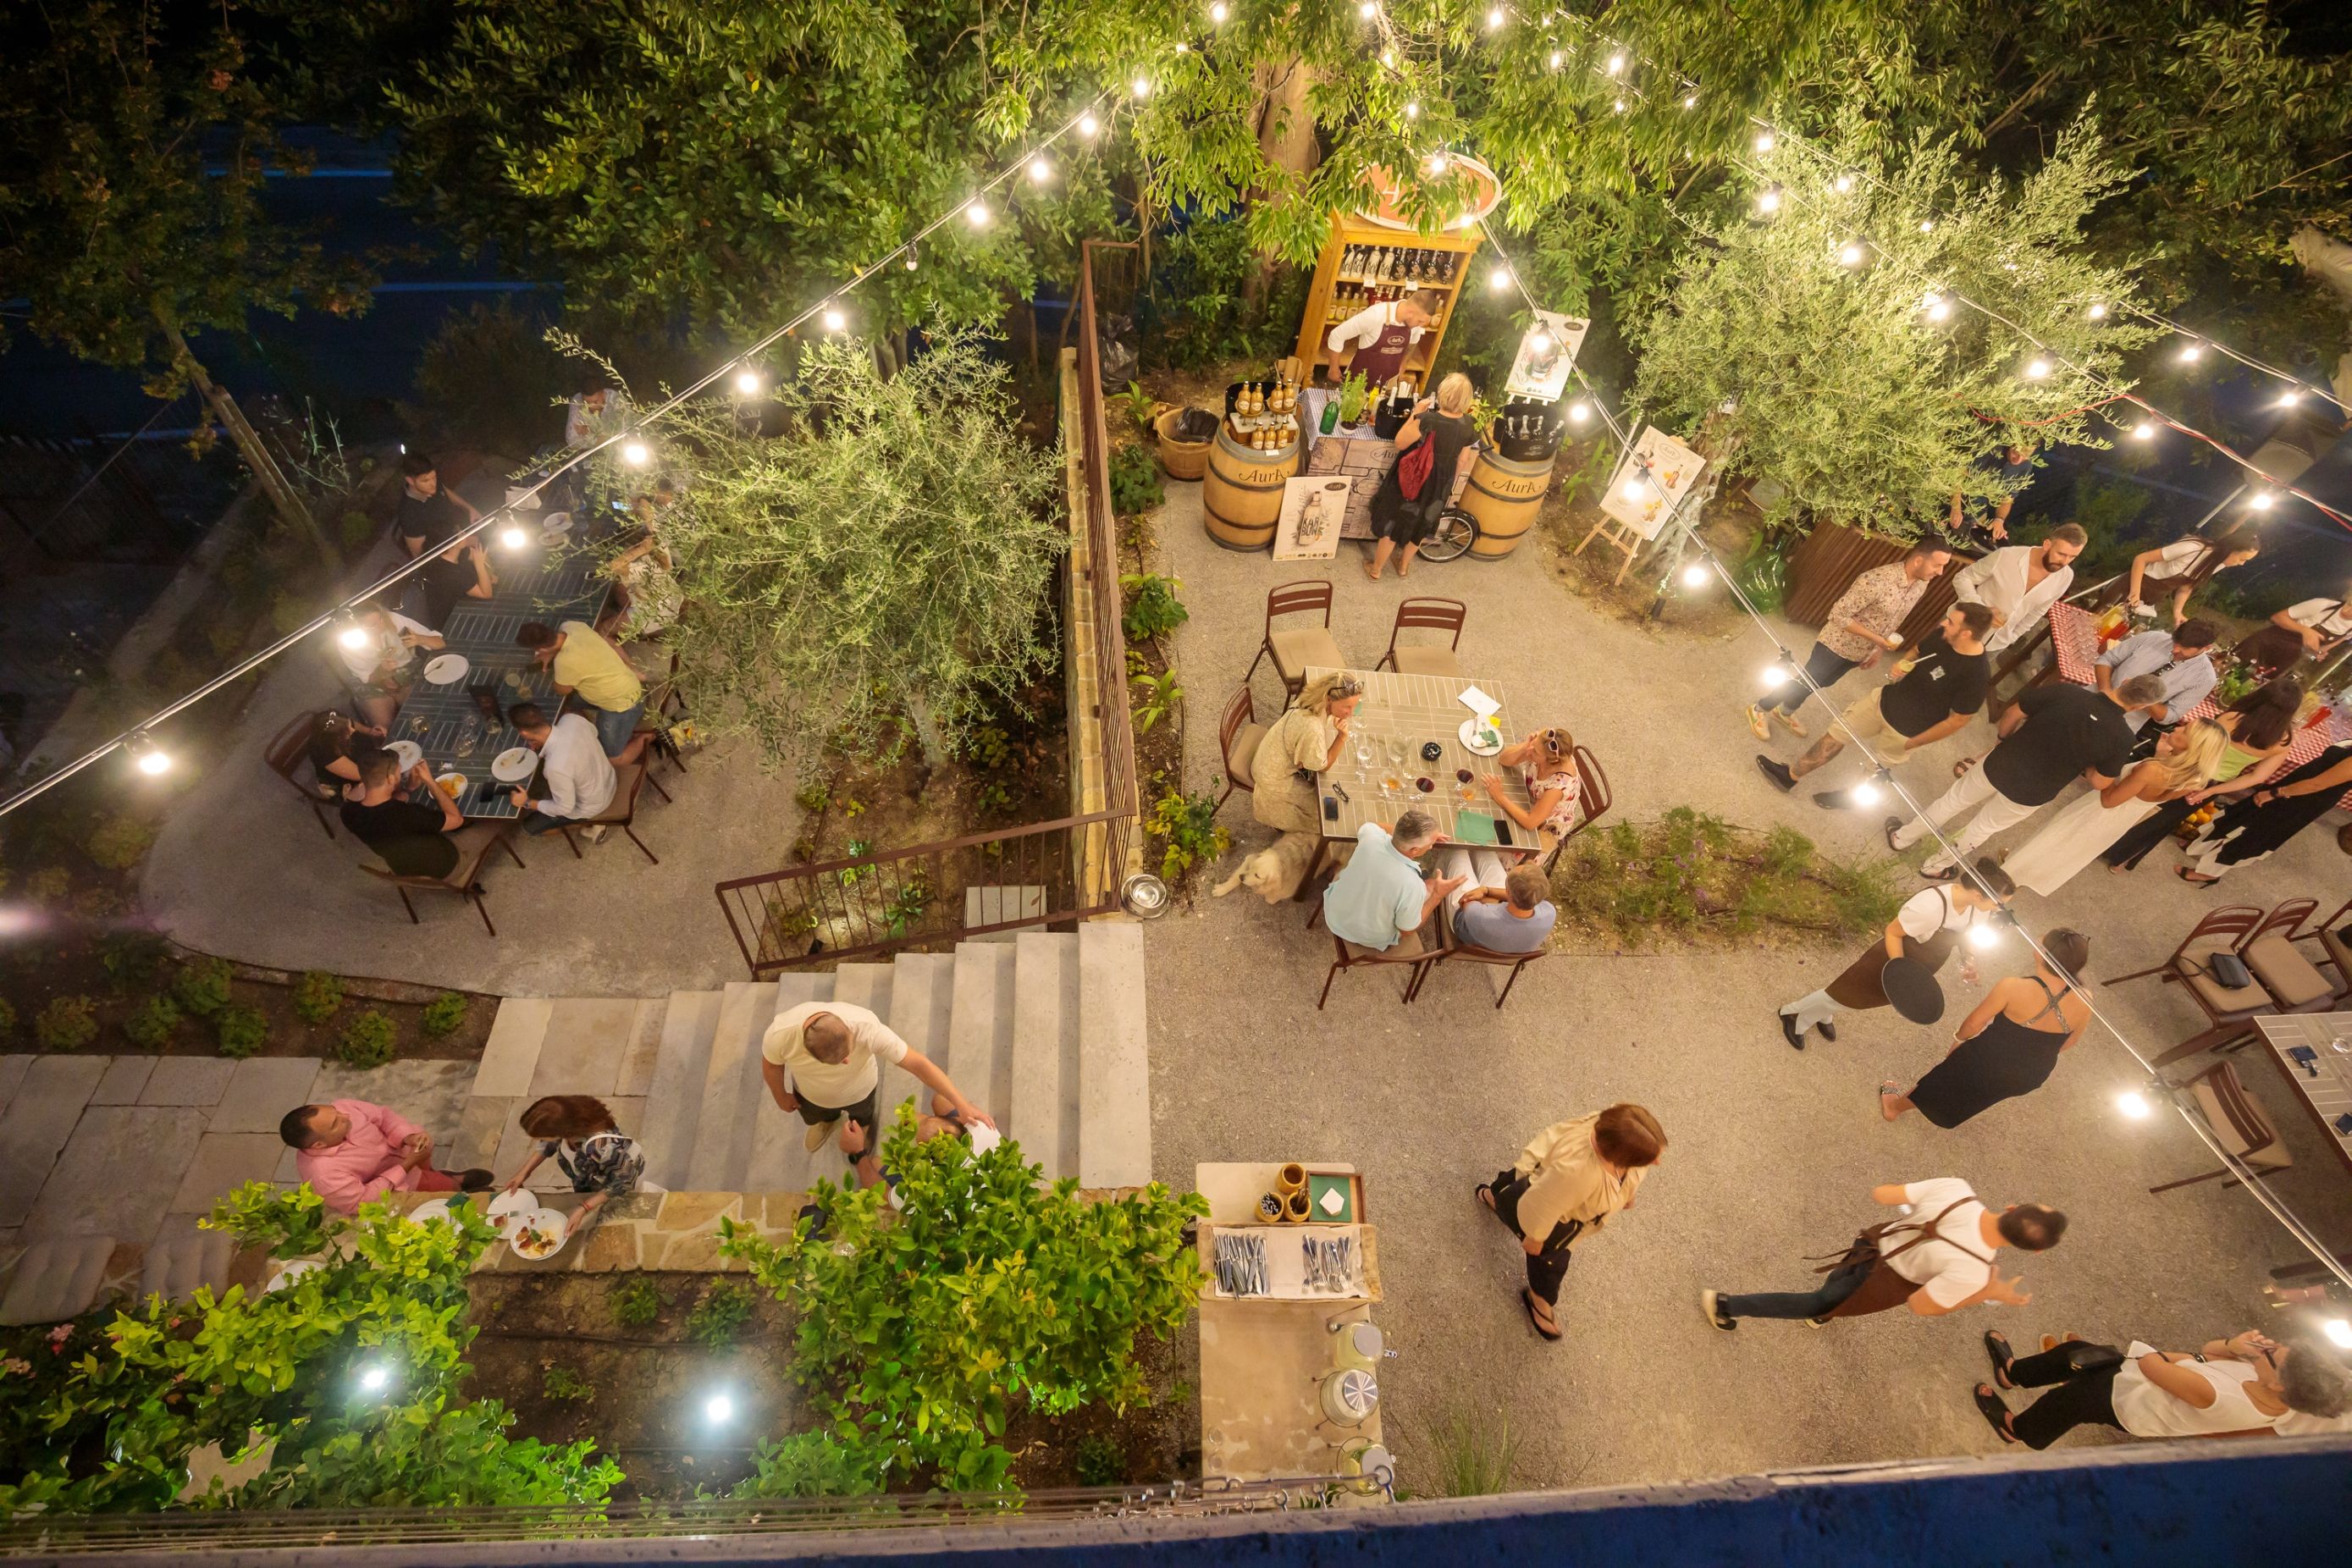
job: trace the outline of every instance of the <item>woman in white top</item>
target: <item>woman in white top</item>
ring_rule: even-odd
[[[1974,1401],[2002,1440],[2043,1449],[2077,1426],[2095,1421],[2143,1439],[2276,1435],[2279,1423],[2304,1417],[2325,1421],[2342,1415],[2352,1397],[2352,1378],[2340,1364],[2313,1347],[2283,1345],[2252,1330],[2190,1352],[2163,1352],[2135,1340],[2125,1352],[2077,1342],[2064,1342],[2032,1357],[2016,1358],[1998,1330],[1983,1336],[2001,1388],[2052,1387],[2052,1391],[2013,1415],[1992,1384],[1976,1384]]]
[[[417,649],[438,650],[446,647],[442,635],[424,624],[372,602],[355,607],[352,626],[338,635],[338,648],[350,679],[354,701],[366,723],[381,731],[391,724],[414,681],[414,664]]]
[[[2126,598],[2133,610],[2148,610],[2143,595],[2148,584],[2171,594],[2170,617],[2177,627],[2186,616],[2188,603],[2193,592],[2221,571],[2242,565],[2258,555],[2262,543],[2252,529],[2240,529],[2211,540],[2192,536],[2137,554],[2131,563]]]

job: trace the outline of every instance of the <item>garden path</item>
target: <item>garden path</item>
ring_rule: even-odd
[[[1837,1043],[1791,1054],[1773,1020],[1777,1004],[1822,984],[1852,956],[1846,949],[1756,947],[1707,955],[1558,952],[1528,969],[1499,1014],[1483,973],[1438,973],[1409,1012],[1386,974],[1343,974],[1318,1014],[1329,939],[1302,930],[1305,907],[1199,895],[1150,928],[1155,1171],[1188,1185],[1197,1161],[1349,1160],[1366,1172],[1369,1216],[1381,1227],[1387,1300],[1373,1314],[1403,1350],[1384,1376],[1389,1430],[1408,1487],[1431,1476],[1429,1429],[1452,1410],[1520,1437],[1520,1485],[1613,1484],[1992,1449],[1966,1391],[1985,1369],[1978,1334],[1996,1325],[2023,1343],[2045,1330],[2189,1344],[2272,1320],[2258,1296],[2266,1268],[2301,1256],[2250,1196],[2214,1183],[2154,1197],[2145,1188],[2213,1163],[2177,1121],[2124,1121],[2112,1103],[2139,1075],[2111,1037],[2086,1039],[2043,1089],[1952,1131],[1879,1121],[1874,1089],[1931,1066],[1949,1037],[1879,1014],[1848,1016]],[[1832,815],[1763,784],[1739,710],[1772,651],[1753,630],[1706,639],[1640,626],[1562,584],[1563,552],[1540,534],[1503,563],[1459,562],[1369,584],[1349,545],[1336,562],[1280,563],[1217,548],[1201,530],[1197,486],[1173,484],[1158,522],[1161,570],[1181,575],[1192,617],[1173,639],[1185,686],[1187,773],[1196,788],[1219,773],[1214,721],[1257,647],[1268,585],[1321,576],[1336,583],[1334,636],[1352,660],[1370,666],[1386,645],[1392,608],[1409,591],[1466,600],[1464,668],[1508,681],[1518,724],[1565,723],[1602,759],[1622,816],[1640,819],[1685,804],[1759,828],[1790,824],[1839,854],[1869,852],[1882,812]],[[1927,1321],[1895,1313],[1816,1332],[1760,1321],[1721,1334],[1696,1311],[1699,1289],[1799,1289],[1812,1279],[1803,1257],[1840,1247],[1872,1214],[1874,1184],[1948,1174],[1968,1177],[1995,1202],[2039,1198],[2069,1210],[2075,1226],[2059,1250],[2016,1264],[2034,1303]],[[1542,1125],[1621,1100],[1643,1101],[1661,1116],[1672,1146],[1636,1208],[1579,1248],[1561,1303],[1564,1343],[1539,1342],[1520,1312],[1517,1244],[1476,1209],[1471,1193]],[[2053,899],[2022,898],[2025,919],[2088,933],[2099,977],[2152,963],[2215,900],[2173,880],[2164,854],[2126,880],[2089,870]],[[2352,1185],[2257,1058],[2238,1058],[2296,1157],[2274,1184],[2337,1247],[2352,1246]],[[2347,876],[2331,835],[2316,831],[2229,882],[2234,901],[2341,898]],[[2166,1047],[2200,1026],[2191,1005],[2144,980],[2100,994],[2145,1046]],[[1914,783],[1932,795],[1951,757],[1987,742],[1981,722],[1911,767]],[[1238,793],[1220,816],[1244,848],[1266,842]],[[1275,712],[1279,689],[1263,668],[1255,689],[1260,717]],[[1780,626],[1784,645],[1801,655],[1811,633]],[[1234,1004],[1236,974],[1253,976],[1245,1009]]]

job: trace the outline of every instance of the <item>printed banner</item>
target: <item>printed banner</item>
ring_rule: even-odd
[[[1590,328],[1589,321],[1538,310],[1535,322],[1523,336],[1505,387],[1507,395],[1555,402],[1564,394],[1574,360]]]
[[[1620,459],[1600,507],[1605,515],[1635,530],[1644,540],[1652,540],[1702,479],[1706,461],[1695,451],[1653,426],[1644,427]]]
[[[1286,480],[1283,502],[1274,542],[1273,557],[1276,561],[1322,560],[1335,558],[1353,486],[1347,476],[1328,473],[1294,477]]]

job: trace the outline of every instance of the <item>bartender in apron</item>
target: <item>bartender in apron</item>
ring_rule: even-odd
[[[1346,374],[1360,374],[1374,395],[1402,374],[1410,350],[1435,321],[1444,302],[1438,290],[1421,289],[1399,300],[1374,304],[1340,323],[1328,337],[1330,379],[1336,386]]]
[[[1883,935],[1827,985],[1781,1007],[1778,1021],[1790,1046],[1802,1051],[1807,1032],[1818,1029],[1825,1040],[1835,1041],[1835,1018],[1842,1010],[1868,1010],[1890,1005],[1883,976],[1887,963],[1897,956],[1918,961],[1932,973],[1940,970],[1966,931],[2004,908],[2015,890],[2012,881],[1998,863],[1986,857],[1975,862],[1974,876],[1932,886],[1905,902]],[[1963,979],[1974,983],[1965,963]]]

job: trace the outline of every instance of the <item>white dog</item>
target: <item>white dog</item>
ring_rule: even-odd
[[[1314,859],[1320,838],[1317,834],[1291,830],[1265,849],[1244,856],[1233,874],[1212,889],[1213,896],[1223,897],[1242,887],[1258,893],[1269,904],[1279,904],[1293,898]],[[1351,841],[1339,840],[1328,843],[1325,865],[1334,870],[1347,863],[1354,847]]]

